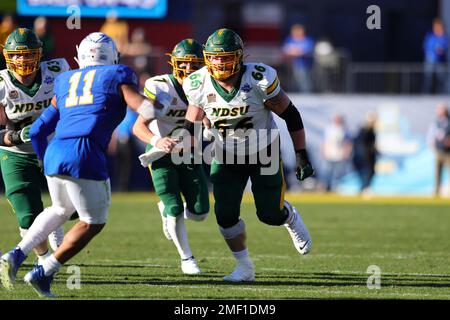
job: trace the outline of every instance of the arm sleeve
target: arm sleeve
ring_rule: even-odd
[[[32,125],[29,133],[32,144],[35,151],[38,157],[38,159],[42,161],[48,144],[47,138],[51,133],[55,131],[56,125],[59,119],[59,111],[54,107],[51,104]]]

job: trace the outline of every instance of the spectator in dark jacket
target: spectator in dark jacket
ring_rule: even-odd
[[[435,171],[434,196],[440,196],[441,179],[444,165],[450,166],[450,119],[448,106],[444,103],[440,103],[436,109],[436,113],[437,117],[431,126],[428,133],[428,139],[429,143],[435,151],[436,158]]]
[[[378,153],[376,146],[376,135],[375,131],[376,115],[372,113],[368,113],[366,117],[366,121],[363,127],[359,131],[354,140],[354,151],[353,162],[356,170],[361,180],[361,185],[360,192],[363,194],[368,194],[370,186],[375,173],[376,158]]]

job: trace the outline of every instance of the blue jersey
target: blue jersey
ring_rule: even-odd
[[[55,134],[45,151],[44,162],[45,175],[66,175],[81,179],[102,180],[108,179],[108,175],[106,163],[106,151],[112,134],[115,129],[125,117],[127,106],[119,90],[119,85],[126,84],[137,86],[137,77],[131,69],[124,65],[111,65],[107,66],[94,66],[73,70],[63,73],[56,78],[54,89],[55,93],[59,118],[56,123]],[[32,127],[30,132],[40,130]],[[46,115],[42,115],[44,120]]]

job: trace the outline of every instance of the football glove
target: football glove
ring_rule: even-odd
[[[30,129],[31,125],[31,124],[27,126],[26,126],[20,130],[20,139],[25,143],[30,142],[31,140],[29,134]]]
[[[296,152],[296,176],[298,180],[302,181],[311,176],[313,176],[315,172],[313,167],[309,160],[306,149],[302,149],[297,151]]]

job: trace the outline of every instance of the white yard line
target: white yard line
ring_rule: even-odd
[[[443,298],[450,299],[450,294],[442,294],[420,293],[389,293],[383,292],[383,286],[381,289],[374,291],[369,292],[369,288],[367,293],[361,291],[351,290],[343,291],[345,290],[329,290],[323,287],[316,290],[312,289],[307,289],[279,288],[271,288],[251,287],[247,287],[245,285],[241,286],[233,286],[232,289],[238,291],[252,291],[259,292],[263,291],[280,292],[287,292],[306,293],[310,294],[314,293],[318,291],[323,295],[324,291],[329,294],[344,295],[350,295],[352,294],[360,296],[362,295],[367,298],[383,298],[380,296],[401,297],[422,297]],[[208,286],[180,285],[175,286],[179,287],[191,289],[218,289],[218,286]],[[174,286],[166,285],[149,285],[153,287],[174,288]],[[362,291],[365,287],[361,287]],[[323,300],[327,298],[322,297]],[[282,299],[281,297],[278,299]]]

